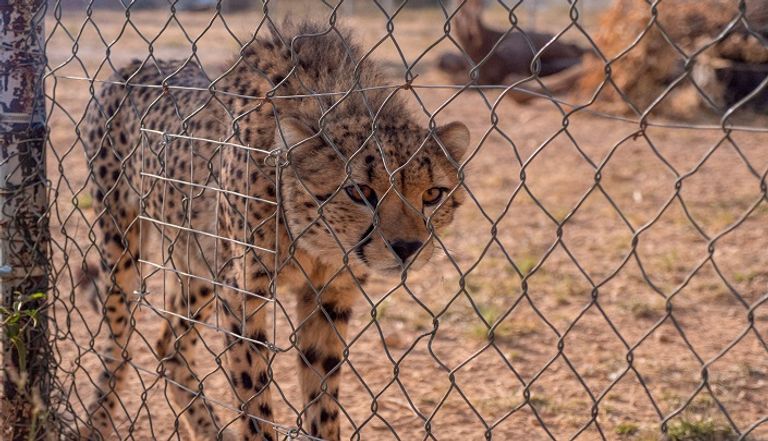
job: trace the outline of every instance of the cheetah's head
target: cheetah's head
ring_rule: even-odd
[[[281,185],[287,222],[297,246],[339,267],[345,257],[353,268],[391,274],[422,266],[432,257],[436,248],[434,234],[450,223],[465,196],[460,189],[457,163],[463,157],[469,144],[469,131],[463,123],[454,122],[430,131],[406,120],[379,125],[372,136],[370,119],[352,117],[325,124],[322,130],[310,127],[297,119],[288,117],[280,120],[276,132],[277,144],[289,146],[289,167],[284,171]]]

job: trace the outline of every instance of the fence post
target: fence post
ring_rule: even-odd
[[[45,308],[47,304],[49,231],[48,227],[45,152],[46,127],[43,82],[45,63],[43,24],[46,0],[0,0],[0,294],[2,298],[0,313],[2,328],[2,392],[0,396],[0,439],[17,441],[45,437],[48,418],[48,402],[52,372],[50,347]]]

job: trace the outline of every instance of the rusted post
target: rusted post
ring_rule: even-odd
[[[12,441],[44,438],[51,435],[47,430],[49,389],[52,375],[49,339],[46,316],[48,276],[48,239],[47,190],[45,170],[45,142],[46,134],[43,78],[45,65],[43,21],[46,2],[42,0],[0,0],[0,281],[3,358],[2,363],[2,394],[0,398],[0,439]]]

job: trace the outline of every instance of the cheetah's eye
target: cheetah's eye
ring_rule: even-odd
[[[378,201],[377,196],[374,190],[370,187],[366,185],[358,185],[359,189],[354,185],[350,185],[344,188],[348,196],[355,202],[359,204],[365,205],[366,200],[371,207],[376,207]]]
[[[427,206],[436,205],[441,202],[444,196],[449,190],[443,187],[434,187],[425,191],[422,196],[423,204]]]

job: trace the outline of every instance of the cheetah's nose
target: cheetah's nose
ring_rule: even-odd
[[[399,257],[402,262],[406,262],[409,257],[410,257],[422,247],[423,242],[419,241],[406,241],[398,240],[391,243],[391,246],[396,255]]]

